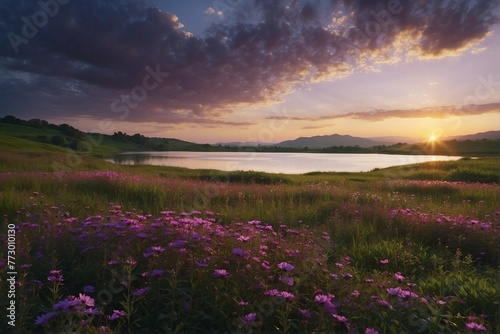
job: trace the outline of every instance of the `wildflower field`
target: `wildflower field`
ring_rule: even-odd
[[[49,163],[60,156],[56,154],[24,156],[16,161],[14,152],[0,159],[0,210],[2,214],[0,260],[0,306],[6,315],[0,319],[0,332],[27,333],[462,333],[475,332],[496,333],[500,331],[499,294],[500,187],[498,182],[469,182],[468,176],[498,174],[498,158],[419,165],[362,173],[314,173],[298,176],[265,174],[252,172],[228,173],[153,167],[114,166],[96,158],[89,158],[73,171],[51,171]],[[15,328],[9,317],[10,300],[15,300]],[[436,175],[454,175],[455,181],[439,181]],[[15,260],[8,257],[14,239]],[[15,292],[15,299],[6,298]]]

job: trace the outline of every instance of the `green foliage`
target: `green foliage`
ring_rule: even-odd
[[[222,172],[211,170],[207,170],[199,172],[199,179],[203,181],[220,182],[234,183],[253,184],[285,184],[290,183],[289,177],[285,175],[275,174],[253,171],[237,171],[224,173]]]

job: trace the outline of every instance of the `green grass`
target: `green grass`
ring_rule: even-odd
[[[113,296],[113,302],[101,308],[107,315],[114,309],[127,309],[132,316],[109,325],[103,317],[93,319],[93,324],[106,324],[117,334],[135,323],[151,330],[160,325],[186,332],[247,330],[238,318],[255,311],[265,322],[251,330],[293,332],[293,326],[307,332],[347,332],[341,323],[336,322],[312,301],[316,290],[334,294],[341,305],[338,310],[361,332],[368,327],[377,328],[380,333],[404,332],[445,333],[465,332],[466,316],[474,316],[492,332],[499,331],[498,299],[500,200],[497,157],[406,165],[362,173],[310,173],[302,175],[269,174],[258,172],[231,172],[150,166],[116,166],[90,154],[79,154],[56,146],[0,135],[0,212],[5,215],[0,227],[5,231],[7,224],[37,224],[36,228],[24,227],[19,237],[19,263],[34,263],[24,278],[42,280],[47,285],[31,293],[19,311],[19,320],[24,319],[27,331],[43,329],[33,325],[36,316],[49,311],[53,304],[69,294],[77,295],[86,283],[105,289],[130,269],[130,285]],[[216,233],[197,230],[212,249],[213,263],[207,272],[193,265],[193,260],[208,257],[202,243],[194,243],[188,247],[195,255],[191,258],[176,252],[166,252],[157,259],[145,260],[143,254],[148,247],[167,244],[194,228],[158,230],[155,226],[166,209],[178,212],[212,211],[219,231],[231,230],[227,238]],[[252,287],[235,282],[265,283],[266,289],[284,287],[278,270],[264,271],[261,265],[238,260],[231,252],[236,247],[241,247],[258,257],[262,243],[274,247],[267,256],[271,264],[293,260],[296,299],[290,303],[274,303]],[[103,223],[137,220],[156,235],[156,240],[139,238],[131,225],[123,229],[126,239],[119,237],[121,229],[104,241],[97,230]],[[426,303],[411,300],[410,309],[401,304],[385,290],[396,285],[408,290],[407,282],[415,283],[412,291],[426,298]],[[249,233],[248,221],[258,220],[279,233],[241,243],[236,240],[236,235]],[[146,279],[153,292],[148,297],[132,299],[129,294],[145,284],[140,273],[160,268],[172,273],[156,280]],[[51,292],[46,278],[50,269],[62,269],[66,280],[59,296]],[[53,322],[48,332],[71,328],[77,314]],[[212,272],[223,266],[236,276],[234,281],[214,280]],[[314,313],[308,324],[299,313],[299,308],[308,307]],[[381,309],[372,295],[388,300],[393,309]],[[80,255],[81,240],[99,248]],[[124,262],[114,269],[103,266],[109,259],[120,259]],[[126,267],[125,255],[139,259],[138,267]],[[405,276],[405,282],[397,282],[394,277],[398,271]],[[182,307],[186,299],[194,306],[190,311]],[[33,260],[37,250],[43,251],[43,259]],[[236,304],[242,300],[251,302],[246,309]],[[0,293],[6,296],[6,284],[0,284]],[[356,299],[350,294],[355,290],[361,293]],[[255,268],[247,272],[246,263]],[[272,305],[272,312],[265,309],[266,305]],[[302,251],[297,259],[294,250]],[[0,250],[0,261],[6,254]]]

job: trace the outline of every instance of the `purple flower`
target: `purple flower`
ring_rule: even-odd
[[[380,259],[380,264],[385,265],[389,263],[389,260],[387,259],[382,259],[381,261]]]
[[[385,300],[381,299],[377,299],[377,301],[381,306],[386,307],[390,309],[392,309],[392,306]]]
[[[145,258],[148,258],[153,256],[157,254],[152,251],[146,251],[148,252],[144,252],[143,255]]]
[[[418,298],[418,295],[408,290],[400,290],[398,294],[399,297],[403,299],[409,299],[407,298],[414,299]]]
[[[360,294],[358,290],[354,290],[351,292],[351,296],[354,297],[358,297]]]
[[[214,272],[214,276],[217,277],[225,277],[229,275],[229,271],[228,273],[225,269],[215,269]]]
[[[249,303],[245,301],[240,301],[238,304],[238,305],[243,306],[247,306]]]
[[[277,265],[280,269],[288,271],[292,271],[294,268],[295,267],[291,264],[286,262],[282,262]]]
[[[83,288],[83,292],[87,293],[91,293],[95,292],[95,287],[93,286],[87,285],[89,286],[84,286]]]
[[[71,309],[70,308],[76,305],[76,302],[74,302],[74,299],[70,301],[69,298],[73,296],[69,296],[69,297],[61,301],[60,301],[53,305],[53,310],[61,310],[67,312]]]
[[[395,288],[388,288],[386,289],[389,294],[393,296],[395,296],[399,294],[401,290],[401,288],[397,287]]]
[[[106,263],[111,266],[116,265],[120,262],[117,261],[115,260],[111,260]]]
[[[150,248],[152,249],[151,250],[154,252],[161,253],[165,251],[165,248],[164,248],[160,246],[154,246]]]
[[[293,286],[294,285],[294,281],[293,278],[289,277],[282,277],[281,280],[283,282],[289,286]]]
[[[171,248],[179,248],[184,246],[187,242],[184,240],[175,240],[171,242],[167,245]]]
[[[51,276],[48,276],[47,279],[52,282],[62,283],[61,284],[61,286],[64,279],[61,273],[61,270],[53,270],[49,273],[51,273]]]
[[[447,304],[445,301],[439,300],[438,299],[437,304],[440,306],[442,306]]]
[[[126,315],[127,314],[123,311],[117,310],[113,310],[113,314],[111,316],[107,316],[108,320],[116,320]]]
[[[256,313],[250,313],[244,316],[243,316],[242,320],[245,325],[248,325],[253,323],[257,320],[257,316]]]
[[[486,331],[487,329],[484,325],[475,323],[476,322],[470,322],[466,324],[466,328],[469,330],[474,331]]]
[[[232,254],[239,256],[243,256],[245,253],[245,251],[240,248],[235,248],[232,250]]]
[[[164,270],[154,269],[153,271],[152,269],[151,275],[152,277],[156,277],[163,276],[164,272]]]
[[[149,287],[143,287],[145,288],[138,289],[134,294],[134,296],[138,297],[142,296],[150,291],[152,289]]]
[[[301,315],[307,318],[311,318],[312,314],[307,310],[303,309],[300,309],[299,312]]]
[[[315,298],[315,303],[323,304],[324,303],[330,301],[330,298],[328,296],[324,295],[316,295]]]
[[[378,331],[372,328],[366,328],[365,330],[365,334],[378,334]]]
[[[323,305],[325,311],[331,314],[337,314],[337,309],[338,305],[334,303],[329,300],[330,301],[326,301]]]
[[[46,326],[48,325],[48,321],[58,315],[58,313],[56,312],[50,312],[46,314],[44,314],[42,315],[37,317],[35,323],[37,325],[41,325]]]

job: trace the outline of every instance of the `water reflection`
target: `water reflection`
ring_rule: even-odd
[[[456,160],[460,158],[455,156],[398,155],[374,154],[342,154],[306,153],[289,153],[225,152],[130,152],[113,156],[109,161],[119,164],[132,165],[152,165],[182,167],[194,169],[214,169],[226,171],[249,170],[277,173],[298,174],[317,171],[334,172],[359,172],[399,165],[404,165],[429,161],[448,160]]]

